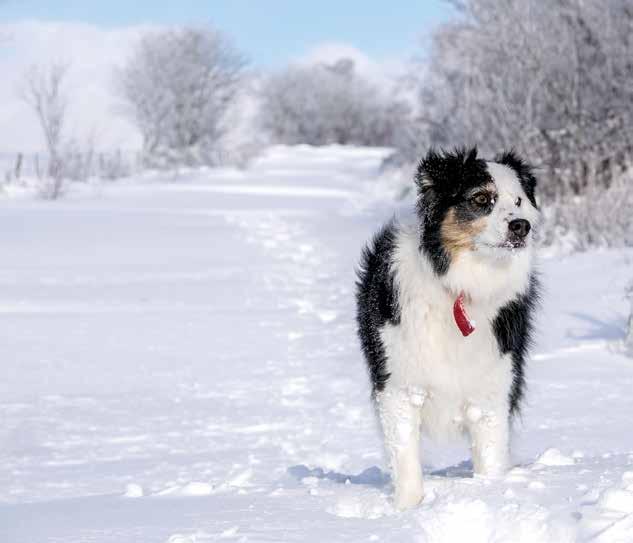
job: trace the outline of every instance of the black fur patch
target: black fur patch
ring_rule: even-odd
[[[512,363],[513,380],[509,396],[510,402],[510,413],[514,414],[519,411],[520,403],[524,394],[525,384],[524,367],[528,351],[532,344],[533,322],[533,315],[540,299],[540,285],[537,276],[533,274],[527,291],[500,309],[492,324],[501,354],[511,353]]]
[[[500,154],[495,158],[495,162],[506,165],[515,171],[526,195],[534,207],[537,207],[535,196],[535,190],[537,182],[531,167],[524,161],[512,150]]]
[[[364,248],[358,272],[357,291],[357,316],[358,332],[363,352],[369,368],[374,392],[382,391],[389,377],[386,367],[387,358],[379,331],[385,323],[400,324],[400,313],[391,265],[395,248],[397,227],[392,220],[378,232],[372,241]]]
[[[477,187],[483,186],[493,182],[484,160],[477,158],[477,149],[460,148],[452,152],[430,150],[419,164],[415,180],[418,190],[417,212],[421,223],[421,232],[420,249],[427,255],[433,266],[435,272],[439,277],[447,272],[450,264],[450,257],[443,245],[441,237],[441,225],[450,208],[455,208],[458,217],[462,213],[466,215],[472,211],[465,196],[472,193]]]

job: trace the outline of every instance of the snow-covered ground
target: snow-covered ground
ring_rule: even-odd
[[[51,203],[29,198],[0,198],[0,363],[0,541],[4,543],[75,542],[339,541],[504,542],[633,541],[633,360],[620,356],[617,346],[625,325],[624,287],[633,275],[633,251],[613,251],[544,259],[541,265],[546,290],[538,337],[530,369],[528,399],[514,436],[514,467],[501,482],[473,478],[466,445],[425,446],[426,499],[418,509],[400,514],[392,509],[390,484],[370,403],[368,382],[354,331],[354,268],[362,242],[397,208],[390,202],[369,207],[367,195],[385,150],[276,148],[245,171],[221,170],[184,174],[170,183],[150,179],[108,185]]]

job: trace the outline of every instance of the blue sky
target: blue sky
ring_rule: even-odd
[[[0,8],[0,20],[7,22],[29,19],[86,22],[108,27],[124,26],[145,23],[170,24],[211,22],[232,37],[241,50],[245,52],[254,64],[262,66],[278,66],[322,43],[333,42],[352,45],[371,57],[380,59],[409,57],[417,48],[422,38],[437,22],[447,19],[452,11],[442,0],[398,0],[389,2],[384,0],[182,0],[5,0]]]

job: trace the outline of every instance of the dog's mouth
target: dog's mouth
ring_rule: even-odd
[[[517,238],[515,239],[508,239],[502,244],[498,247],[512,250],[525,248],[527,246],[527,242],[525,238]]]
[[[489,249],[512,251],[523,249],[527,247],[527,239],[505,239],[502,243],[494,244],[485,243],[485,247]]]

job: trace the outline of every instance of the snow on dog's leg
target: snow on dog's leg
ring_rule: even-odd
[[[418,394],[412,396],[408,390],[388,386],[384,391],[377,394],[376,399],[378,413],[383,431],[386,450],[389,459],[395,491],[395,504],[397,508],[402,509],[413,507],[422,501],[423,495],[422,470],[420,460],[420,413],[423,397]]]
[[[509,422],[507,409],[486,410],[474,405],[469,405],[466,410],[466,418],[472,444],[472,458],[475,475],[489,476],[494,477],[503,475],[509,466]]]

